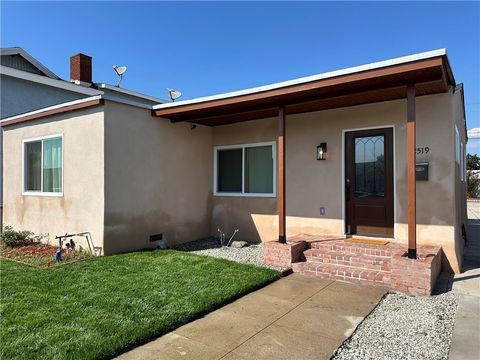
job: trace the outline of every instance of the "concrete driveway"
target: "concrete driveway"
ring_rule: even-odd
[[[449,358],[451,360],[476,360],[480,359],[480,254],[480,202],[476,201],[469,201],[467,204],[469,225],[468,223],[468,241],[464,250],[464,260],[462,273],[455,275],[453,282],[452,291],[459,295],[459,301]]]
[[[164,360],[179,359],[276,359],[329,359],[336,349],[349,337],[366,315],[370,313],[387,290],[381,288],[355,285],[293,274],[246,296],[226,306],[157,339],[122,355],[117,359],[160,359]]]

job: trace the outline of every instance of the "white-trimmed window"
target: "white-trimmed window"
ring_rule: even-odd
[[[466,156],[465,152],[466,152],[465,146],[462,141],[461,144],[461,154],[460,165],[461,181],[465,181],[466,179]]]
[[[22,189],[24,195],[48,195],[59,196],[63,194],[63,135],[55,135],[46,137],[24,140],[23,143],[23,164]]]
[[[218,146],[214,148],[214,194],[220,196],[243,196],[276,197],[276,149],[275,142],[265,142],[267,143],[246,144],[226,146]]]

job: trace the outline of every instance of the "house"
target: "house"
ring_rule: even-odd
[[[462,85],[456,83],[445,50],[441,49],[244,90],[189,100],[140,106],[125,99],[108,97],[106,93],[3,119],[5,160],[4,165],[4,223],[53,236],[67,232],[90,231],[96,244],[107,254],[150,247],[149,235],[162,233],[168,246],[216,234],[218,227],[228,234],[238,228],[241,239],[266,242],[276,240],[282,244],[300,234],[333,238],[361,235],[367,238],[382,238],[408,249],[409,258],[416,258],[417,246],[429,245],[443,248],[443,267],[460,272],[464,241],[462,230],[466,224],[465,163],[466,127]]]
[[[121,97],[127,101],[137,102],[142,106],[149,106],[162,102],[162,100],[104,84],[93,84],[91,80],[91,73],[81,74],[86,78],[80,81],[79,74],[71,73],[70,80],[63,80],[23,49],[18,47],[0,49],[0,57],[1,61],[0,70],[0,118],[3,119],[41,109],[47,107],[99,95]],[[2,219],[3,192],[2,179],[2,147],[3,129],[0,133],[0,219]],[[80,63],[80,53],[70,59],[70,61]],[[91,57],[82,56],[82,62],[91,62]],[[72,66],[71,71],[79,70]]]
[[[18,47],[12,48],[4,48],[0,49],[0,117],[1,119],[40,109],[49,106],[101,94],[98,90],[78,86],[61,79],[55,74],[23,49]],[[0,219],[2,219],[3,192],[2,185],[2,145],[3,131],[0,130]]]

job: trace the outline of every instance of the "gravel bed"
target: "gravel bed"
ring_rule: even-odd
[[[397,293],[392,293],[386,295],[374,310],[358,327],[351,337],[344,342],[337,350],[332,359],[338,360],[353,359],[387,359],[391,360],[398,359],[448,359],[448,355],[450,346],[458,300],[454,294],[450,293],[429,297],[418,297]]]
[[[189,252],[201,255],[216,257],[238,262],[271,268],[277,270],[281,270],[280,268],[271,266],[264,264],[264,251],[262,243],[257,244],[251,243],[242,248],[236,248],[224,246],[220,246],[217,239],[213,238],[209,238],[205,239],[174,246],[172,249]]]

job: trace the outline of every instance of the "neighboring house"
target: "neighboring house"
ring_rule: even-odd
[[[480,170],[467,170],[467,175],[468,189],[467,194],[470,199],[475,199],[480,197]]]
[[[218,227],[228,234],[239,228],[239,238],[252,241],[285,240],[298,233],[339,237],[351,234],[390,238],[393,242],[408,244],[412,255],[418,244],[441,245],[446,255],[444,265],[460,272],[463,249],[462,226],[466,225],[465,164],[466,127],[462,88],[455,81],[444,49],[429,52],[331,72],[260,87],[202,98],[141,107],[121,99],[112,99],[105,93],[3,120],[5,193],[4,223],[52,236],[69,232],[90,231],[96,244],[107,254],[150,247],[149,235],[163,233],[167,246],[217,234]]]
[[[91,80],[91,73],[83,73],[85,79],[79,80],[79,67],[71,66],[70,81],[62,80],[56,75],[24,50],[18,47],[12,48],[1,48],[0,53],[1,57],[0,74],[0,118],[2,119],[59,104],[98,95],[116,98],[121,98],[126,102],[131,102],[138,106],[150,106],[163,100],[104,84],[93,84]],[[3,129],[0,133],[0,220],[2,216],[3,194],[2,177],[2,168],[3,148],[2,143]],[[83,63],[91,67],[91,58],[83,55],[79,54],[71,58],[71,65]]]

